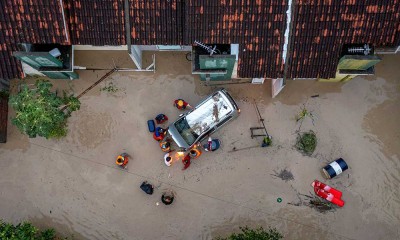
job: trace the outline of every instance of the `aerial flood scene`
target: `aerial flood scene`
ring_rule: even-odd
[[[395,240],[400,238],[400,1],[314,1],[296,0],[270,1],[118,0],[52,0],[24,1],[8,0],[0,3],[0,240],[85,240],[90,239],[111,240],[196,239],[213,240],[348,239]]]

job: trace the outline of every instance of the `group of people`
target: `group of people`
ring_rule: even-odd
[[[172,140],[166,136],[167,134],[168,128],[164,128],[160,126],[157,126],[154,131],[153,136],[154,139],[159,142],[159,145],[162,151],[165,152],[164,158],[164,162],[167,166],[171,166],[174,161],[174,156],[172,153],[174,150],[171,145]],[[182,158],[183,167],[182,170],[186,169],[190,166],[192,158],[198,158],[201,153],[197,148],[192,150]],[[214,151],[219,148],[221,142],[217,139],[213,139],[209,138],[208,143],[203,146],[206,151]],[[173,103],[174,107],[180,110],[184,110],[188,108],[193,108],[189,103],[182,99],[176,99]],[[168,117],[165,114],[161,113],[155,117],[156,124],[160,125],[168,121]]]
[[[174,197],[175,197],[173,192],[171,191],[167,191],[162,194],[161,199],[162,203],[166,205],[170,205],[174,201]],[[142,183],[140,186],[140,190],[141,188],[146,194],[151,195],[153,194],[154,190],[154,186],[146,181]]]
[[[159,126],[155,128],[153,135],[154,139],[159,142],[159,145],[162,151],[165,152],[164,158],[164,162],[167,166],[171,166],[173,162],[174,156],[171,154],[174,150],[171,145],[171,139],[167,137],[166,136],[168,128],[165,129]],[[180,110],[184,110],[188,108],[192,108],[192,106],[184,100],[182,99],[176,99],[173,104],[176,108]],[[155,119],[157,124],[159,125],[164,123],[168,121],[168,117],[164,114],[163,115],[162,113],[157,115]],[[190,157],[188,153],[182,160],[182,162],[184,166],[182,169],[183,170],[187,169],[190,165]]]
[[[165,153],[164,157],[164,161],[167,166],[171,166],[173,162],[174,157],[171,152],[175,151],[171,148],[171,140],[166,136],[168,128],[164,128],[159,126],[154,129],[154,123],[153,121],[153,130],[154,130],[153,137],[157,142],[158,140],[161,150]],[[182,170],[186,169],[190,166],[191,162],[191,158],[197,158],[201,155],[201,151],[197,148],[193,148],[185,155],[182,160],[183,166]],[[116,164],[122,168],[127,170],[127,165],[129,161],[129,155],[126,153],[121,153],[116,160]],[[220,143],[218,139],[213,140],[210,136],[207,143],[203,146],[206,151],[214,151],[219,148]],[[161,202],[166,205],[170,205],[174,200],[174,194],[171,190],[163,193],[161,197]],[[192,108],[187,102],[182,99],[178,99],[174,101],[174,105],[177,109],[181,110],[185,110],[187,108]],[[147,194],[152,195],[154,191],[154,186],[146,181],[139,186]],[[158,125],[160,125],[168,121],[168,117],[163,113],[156,115],[155,120]]]

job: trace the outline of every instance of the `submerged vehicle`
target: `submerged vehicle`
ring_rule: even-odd
[[[212,134],[239,115],[240,111],[236,103],[229,93],[224,89],[220,89],[207,97],[203,100],[191,110],[181,115],[176,121],[169,125],[168,132],[178,146],[184,149],[189,149],[206,138],[207,136]]]

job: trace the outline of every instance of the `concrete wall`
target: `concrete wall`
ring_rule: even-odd
[[[113,46],[102,46],[84,45],[74,45],[74,50],[103,50],[101,51],[109,50],[122,50],[127,51],[127,45]]]
[[[182,46],[182,49],[176,50],[161,50],[157,48],[157,45],[136,45],[138,48],[144,51],[190,51],[192,50],[192,46]]]
[[[127,51],[127,45],[113,46],[103,46],[83,45],[74,45],[74,49],[77,50],[104,50],[102,51],[111,50],[122,50]],[[157,45],[134,45],[136,46],[140,49],[144,51],[190,51],[192,50],[192,46],[182,46],[182,49],[176,50],[159,50],[157,47]]]

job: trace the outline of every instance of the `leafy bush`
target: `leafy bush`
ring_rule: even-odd
[[[107,85],[102,88],[100,88],[100,91],[105,91],[109,93],[115,93],[119,90],[116,85],[112,82],[109,82],[108,85]]]
[[[47,138],[57,137],[56,138],[65,136],[67,132],[67,119],[72,113],[80,108],[80,103],[78,99],[72,95],[68,95],[64,92],[63,97],[59,97],[56,93],[50,91],[53,85],[48,81],[39,80],[35,84],[35,88],[29,88],[27,84],[22,85],[21,91],[17,94],[10,97],[10,103],[17,115],[12,119],[12,123],[23,133],[32,138],[36,137],[38,135]]]
[[[264,147],[271,146],[272,144],[272,138],[271,136],[267,136],[263,138],[262,147]]]
[[[311,129],[309,132],[301,133],[303,134],[298,134],[296,145],[296,148],[304,153],[308,155],[311,155],[314,151],[316,147],[317,143],[317,139],[315,134]]]
[[[266,230],[261,227],[256,229],[251,229],[246,226],[247,227],[240,227],[241,232],[237,234],[233,233],[233,234],[226,238],[222,238],[220,237],[216,239],[218,240],[279,240],[283,238],[283,235],[280,233],[274,228],[270,228]]]
[[[54,229],[47,229],[42,231],[38,229],[31,224],[27,222],[16,224],[18,225],[9,224],[11,223],[6,223],[1,220],[0,221],[0,239],[3,240],[53,240],[56,238]]]

